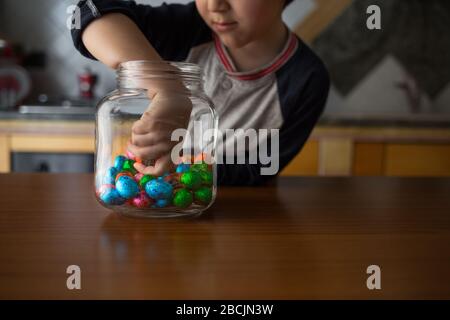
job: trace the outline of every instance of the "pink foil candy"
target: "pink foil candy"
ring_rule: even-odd
[[[129,159],[136,160],[136,158],[134,154],[133,154],[128,150],[126,150],[126,157]]]
[[[136,182],[139,182],[144,175],[145,174],[140,173],[136,173],[138,174],[135,174],[134,178]]]
[[[143,208],[148,208],[153,202],[147,195],[145,191],[141,191],[141,193],[136,197],[131,200],[132,205],[138,208],[145,209]]]

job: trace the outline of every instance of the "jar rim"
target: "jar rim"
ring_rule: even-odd
[[[137,84],[140,80],[151,79],[180,80],[187,85],[200,84],[201,86],[202,78],[202,70],[200,66],[196,64],[184,62],[163,61],[147,60],[132,60],[120,63],[116,71],[117,79],[120,86],[135,88],[139,86]]]
[[[150,68],[153,70],[159,70],[161,71],[169,66],[177,67],[181,72],[201,73],[201,69],[199,65],[193,63],[183,62],[166,61],[146,60],[131,60],[129,61],[121,62],[118,66],[118,71],[127,70],[134,70],[139,69],[144,70]],[[162,69],[158,69],[159,66]]]

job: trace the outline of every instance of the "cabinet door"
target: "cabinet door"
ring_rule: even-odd
[[[0,173],[6,173],[10,171],[10,146],[9,137],[6,135],[0,135]]]
[[[314,140],[309,140],[304,146],[300,152],[284,169],[281,173],[282,176],[289,176],[318,175],[318,142]]]
[[[444,144],[386,144],[384,154],[384,160],[385,174],[389,176],[450,176],[450,145]]]
[[[380,176],[384,175],[384,155],[385,143],[355,143],[354,149],[353,162],[353,175],[358,176]]]

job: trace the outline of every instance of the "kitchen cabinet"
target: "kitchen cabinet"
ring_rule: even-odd
[[[281,173],[282,176],[313,176],[317,175],[326,176],[371,176],[375,175],[388,176],[450,176],[450,128],[415,127],[338,125],[322,125],[315,126],[310,138],[302,150]],[[10,120],[0,120],[0,172],[11,172],[11,153],[16,152],[71,153],[93,153],[95,142],[95,125],[93,120],[39,120],[14,119]]]
[[[18,152],[54,153],[75,154],[91,154],[94,152],[95,140],[94,135],[95,131],[94,121],[48,120],[22,120],[0,120],[0,172],[6,173],[11,171],[12,167],[11,157],[13,153]]]
[[[450,129],[442,128],[424,128],[380,126],[375,127],[357,126],[317,126],[313,132],[310,139],[300,153],[285,169],[281,174],[285,176],[314,175],[335,176],[450,176]]]

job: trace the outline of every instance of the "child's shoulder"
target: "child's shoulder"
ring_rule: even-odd
[[[330,86],[330,78],[329,73],[323,61],[307,44],[297,37],[298,45],[296,50],[288,61],[281,69],[277,71],[277,80],[280,99],[285,113],[290,111],[297,110],[299,106],[304,106],[304,101],[316,101],[318,105],[322,108],[328,94]],[[313,105],[312,107],[318,107]]]
[[[296,36],[297,42],[297,48],[287,63],[280,69],[281,73],[285,73],[289,75],[295,76],[296,78],[309,77],[314,74],[318,78],[322,78],[323,81],[329,80],[329,74],[327,69],[324,63],[320,57],[312,50],[310,46],[303,41],[300,37]]]

